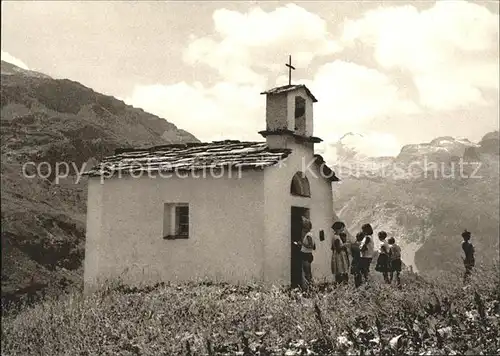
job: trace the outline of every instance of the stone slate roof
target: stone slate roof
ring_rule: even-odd
[[[91,176],[99,176],[103,174],[110,176],[112,171],[117,172],[160,171],[164,172],[175,171],[189,171],[214,168],[238,168],[242,169],[259,168],[274,165],[287,157],[290,153],[291,149],[269,149],[266,142],[242,142],[235,140],[227,140],[208,143],[171,144],[142,149],[119,149],[115,151],[115,155],[107,157],[97,165],[84,174]]]
[[[235,140],[227,140],[208,143],[196,143],[172,144],[140,149],[133,148],[117,149],[114,155],[108,157],[91,169],[85,172],[84,175],[93,176],[104,176],[108,178],[119,172],[133,174],[137,172],[172,172],[193,171],[205,169],[229,168],[234,169],[261,169],[278,164],[289,156],[291,149],[269,149],[266,142],[243,142]],[[315,161],[320,167],[324,175],[332,181],[339,181],[333,172],[326,164],[320,155],[314,155]]]
[[[263,92],[261,94],[275,95],[284,93],[298,89],[302,88],[305,89],[306,93],[310,96],[314,103],[318,101],[311,92],[305,85],[301,84],[297,84],[295,85],[287,85],[279,87],[274,88]]]

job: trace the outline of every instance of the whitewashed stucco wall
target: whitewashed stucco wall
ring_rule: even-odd
[[[292,154],[286,159],[282,167],[274,166],[266,169],[264,178],[265,188],[265,233],[267,237],[265,251],[265,279],[269,282],[290,283],[290,257],[291,231],[291,207],[296,206],[309,208],[311,220],[313,227],[312,231],[316,240],[317,249],[314,254],[314,261],[312,265],[313,277],[317,279],[330,278],[330,264],[332,232],[330,228],[333,222],[333,205],[331,183],[320,176],[316,165],[311,165],[310,171],[316,172],[317,179],[311,172],[305,171],[310,184],[311,198],[292,196],[290,192],[290,186],[293,175],[297,172],[302,171],[313,159],[313,151],[290,140],[286,146],[292,149]],[[319,230],[324,230],[326,240],[319,242]]]
[[[287,97],[286,93],[281,95],[275,95],[267,96],[266,101],[266,130],[270,130],[289,129],[290,126],[288,122],[287,103]]]
[[[305,89],[301,88],[294,91],[286,92],[281,94],[268,96],[266,100],[266,130],[271,130],[287,129],[293,131],[295,130],[295,97],[300,96],[306,100],[306,130],[305,132],[306,136],[313,136],[313,102],[307,93]]]
[[[86,289],[90,285],[95,284],[95,280],[99,272],[99,256],[101,236],[103,205],[102,201],[103,193],[103,186],[99,184],[99,180],[95,178],[93,179],[89,179],[88,184],[87,206],[86,227],[85,255],[84,264],[84,284]]]
[[[107,278],[120,277],[130,283],[174,280],[189,280],[206,277],[212,280],[223,280],[234,282],[262,279],[263,253],[262,249],[264,209],[263,171],[243,171],[241,179],[234,178],[185,178],[151,179],[146,176],[139,178],[124,177],[105,180],[102,186],[99,178],[89,178],[86,261],[85,266],[85,284],[89,285]],[[163,240],[163,203],[190,203],[190,239]]]

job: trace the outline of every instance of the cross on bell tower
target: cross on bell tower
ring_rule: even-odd
[[[291,55],[289,55],[289,63],[285,64],[288,69],[288,77],[289,81],[288,85],[291,85],[291,73],[292,69],[295,70],[295,67],[292,66],[291,59]]]

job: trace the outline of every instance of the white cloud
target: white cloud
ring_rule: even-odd
[[[342,143],[355,151],[359,154],[366,157],[375,156],[396,156],[400,150],[400,144],[395,136],[389,133],[383,132],[368,132],[359,136],[350,136],[345,138]]]
[[[370,121],[380,117],[389,116],[397,117],[418,112],[418,107],[410,100],[402,96],[397,86],[393,84],[387,76],[376,70],[348,62],[340,61],[334,61],[319,68],[313,81],[309,84],[311,89],[318,97],[318,102],[315,106],[315,131],[319,132],[338,131],[343,132],[355,130]]]
[[[465,84],[457,80],[450,80],[442,76],[435,76],[430,74],[426,74],[415,77],[415,84],[421,94],[420,95],[421,104],[437,110],[446,110],[461,106],[465,107],[472,104],[484,104],[485,102],[482,96],[481,90],[477,87]]]
[[[126,98],[125,102],[162,117],[193,134],[203,141],[209,141],[225,139],[254,140],[263,139],[257,131],[265,129],[265,124],[263,102],[263,97],[259,95],[260,88],[248,85],[238,85],[233,83],[223,82],[211,87],[205,87],[198,82],[192,85],[182,82],[172,85],[162,85],[140,86],[136,87],[131,96]]]
[[[208,141],[223,139],[263,140],[258,131],[265,128],[265,99],[259,93],[262,89],[256,85],[244,85],[227,82],[222,82],[210,87],[205,87],[199,83],[189,84],[182,82],[172,85],[138,86],[125,102],[144,109],[168,120],[192,133],[201,140]],[[379,116],[390,115],[399,120],[399,115],[416,112],[418,108],[411,101],[401,97],[397,89],[385,75],[375,70],[351,63],[340,61],[335,61],[321,67],[312,81],[302,80],[319,99],[314,108],[315,133],[329,143],[338,141],[339,134],[352,130],[358,130],[366,123]],[[375,155],[391,155],[399,147],[396,139],[388,134],[368,133],[362,143],[358,144],[360,152]]]
[[[214,35],[200,38],[192,38],[183,58],[189,63],[201,62],[217,70],[225,80],[223,86],[229,88],[224,94],[214,88],[204,88],[177,84],[160,90],[187,92],[179,95],[179,102],[187,104],[177,105],[191,108],[180,112],[172,112],[171,105],[161,105],[153,111],[193,133],[204,141],[214,136],[210,131],[227,137],[234,131],[236,137],[245,135],[258,138],[254,133],[265,126],[265,101],[257,95],[262,89],[274,85],[283,85],[287,83],[287,76],[279,76],[276,81],[272,80],[272,75],[285,70],[283,54],[293,47],[292,59],[297,68],[307,68],[315,58],[342,50],[328,31],[326,22],[320,17],[296,5],[290,4],[268,13],[256,7],[247,13],[219,9],[213,13],[215,29]],[[397,116],[418,112],[418,107],[409,99],[404,97],[386,75],[376,70],[353,63],[338,60],[319,67],[313,79],[293,81],[307,84],[320,101],[315,105],[315,132],[326,140],[333,140],[329,133],[345,132],[358,129],[375,118],[383,116]],[[137,90],[133,97],[136,104],[144,106],[146,101],[152,102],[155,95],[141,95],[140,92],[161,91],[152,87]],[[198,121],[201,112],[201,118],[213,113],[209,125],[203,123],[207,120]],[[247,127],[251,132],[236,132],[236,127]],[[256,106],[251,110],[247,109],[248,102],[253,100]],[[236,126],[238,121],[245,122],[244,126]],[[231,93],[230,99],[223,98]]]
[[[1,60],[8,62],[17,66],[23,69],[28,70],[29,70],[28,66],[22,61],[20,59],[16,58],[8,53],[2,50],[1,51]]]
[[[418,11],[414,6],[407,6],[380,8],[365,13],[362,18],[345,22],[342,40],[345,45],[353,45],[358,41],[374,49],[374,56],[378,63],[386,69],[398,68],[411,72],[418,90],[421,103],[431,109],[440,110],[447,110],[470,104],[485,104],[480,90],[498,90],[498,25],[499,17],[480,5],[464,1],[439,1],[428,10]]]
[[[335,43],[327,30],[325,20],[295,5],[288,5],[269,12],[256,8],[245,14],[224,9],[215,11],[213,16],[215,27],[215,35],[191,39],[183,58],[190,64],[200,63],[210,66],[222,76],[222,82],[209,87],[196,83],[191,84],[183,82],[171,85],[138,86],[125,101],[165,118],[205,141],[222,139],[263,140],[257,132],[265,127],[265,100],[259,93],[270,86],[287,84],[287,75],[273,77],[285,70],[283,54],[294,48],[292,54],[296,67],[308,67],[316,73],[303,81],[294,77],[294,81],[306,84],[320,101],[314,105],[315,134],[326,141],[318,148],[331,158],[336,155],[335,143],[343,133],[351,131],[363,133],[363,139],[353,143],[358,153],[369,156],[395,156],[404,142],[397,140],[409,130],[414,130],[405,139],[421,140],[412,134],[420,135],[435,129],[435,136],[450,134],[458,122],[452,116],[464,105],[469,111],[478,104],[487,104],[483,90],[498,90],[498,45],[493,45],[492,40],[498,38],[498,28],[491,22],[499,17],[474,4],[449,1],[437,4],[428,10],[420,12],[412,6],[381,8],[368,12],[359,19],[346,22],[342,39]],[[310,65],[314,59],[340,50],[337,44],[358,46],[359,42],[373,49],[379,68],[365,66],[345,60],[335,60],[313,69]],[[486,116],[476,125],[487,128],[491,120]],[[413,80],[414,88],[406,88],[404,75]],[[394,71],[399,71],[400,77],[394,76]],[[451,118],[444,120],[449,113]]]
[[[225,80],[237,83],[254,83],[265,84],[267,77],[259,73],[263,70],[274,72],[283,70],[287,54],[292,54],[294,64],[300,67],[306,68],[314,58],[334,53],[340,49],[327,30],[327,24],[321,17],[293,4],[289,4],[267,13],[258,7],[254,8],[247,13],[242,13],[225,9],[216,10],[213,15],[215,30],[214,36],[198,38],[193,38],[184,54],[184,59],[190,64],[203,63],[217,70]]]

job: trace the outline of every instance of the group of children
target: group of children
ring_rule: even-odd
[[[349,274],[353,274],[355,287],[358,287],[369,279],[370,269],[375,252],[375,245],[373,235],[373,230],[370,224],[364,224],[353,242],[347,242],[347,235],[345,231],[345,223],[338,221],[332,225],[334,236],[332,243],[332,252],[331,267],[336,283],[348,283],[349,278]],[[387,238],[387,233],[381,230],[378,234],[378,238],[380,242],[375,270],[382,273],[385,282],[389,284],[396,278],[396,283],[400,286],[400,274],[402,266],[401,255],[401,249],[393,237]]]
[[[349,280],[349,274],[353,274],[355,287],[359,287],[363,282],[367,282],[369,278],[370,268],[375,252],[375,246],[373,236],[373,230],[370,224],[363,224],[361,231],[356,236],[356,240],[348,243],[345,223],[338,221],[331,226],[333,232],[331,266],[332,273],[337,284],[348,284]],[[386,283],[392,283],[395,274],[397,284],[400,285],[400,274],[402,266],[401,255],[401,249],[393,237],[387,238],[387,232],[381,231],[377,234],[380,241],[377,261],[375,270],[382,274]],[[304,287],[307,288],[312,282],[311,264],[313,260],[313,252],[316,246],[311,231],[312,226],[310,220],[303,218],[303,240],[298,244],[301,248],[303,273],[304,279]]]
[[[356,240],[348,243],[345,223],[338,221],[331,226],[334,234],[331,247],[332,252],[331,263],[331,271],[337,284],[348,284],[350,273],[354,278],[354,285],[358,287],[369,279],[370,269],[375,254],[374,233],[371,224],[364,224],[360,232],[356,234]],[[375,270],[383,275],[385,283],[392,284],[395,275],[397,285],[401,286],[400,274],[402,269],[401,250],[394,237],[388,238],[386,231],[379,231],[378,236],[379,242],[378,255]],[[304,237],[301,243],[302,263],[306,288],[312,281],[311,264],[313,260],[313,252],[316,248],[311,231],[312,225],[308,219],[303,219]],[[464,262],[465,270],[464,282],[468,280],[475,264],[474,247],[470,242],[471,233],[466,230],[462,233],[463,240],[462,247],[465,254]]]

